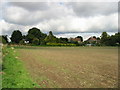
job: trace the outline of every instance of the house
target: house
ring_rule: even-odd
[[[90,43],[97,42],[97,38],[94,36],[92,37],[90,37],[87,41]]]
[[[86,44],[86,46],[92,46],[92,44]]]
[[[81,38],[76,38],[78,37],[74,38],[69,38],[68,41],[71,42],[76,42],[81,43],[81,41],[82,43]]]

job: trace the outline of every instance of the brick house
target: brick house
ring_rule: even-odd
[[[81,38],[76,38],[78,37],[74,38],[69,38],[68,41],[71,42],[76,42],[81,43],[81,41],[82,43]]]
[[[96,42],[97,42],[97,38],[95,37],[91,37],[87,40],[89,43]]]

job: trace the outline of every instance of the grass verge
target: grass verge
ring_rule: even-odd
[[[3,51],[3,57],[4,55],[3,60],[3,65],[2,70],[3,68],[2,73],[3,71],[2,80],[2,88],[39,88],[39,85],[38,85],[34,82],[31,80],[29,73],[27,73],[27,72],[23,65],[23,62],[19,60],[18,56],[17,58],[17,54],[14,49],[15,48],[4,48]]]

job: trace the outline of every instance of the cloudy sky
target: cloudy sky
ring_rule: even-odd
[[[47,33],[52,30],[54,34],[58,37],[75,37],[79,35],[84,37],[84,39],[86,39],[91,36],[100,36],[103,31],[105,31],[109,33],[111,35],[117,32],[118,32],[118,2],[69,2],[71,1],[65,2],[64,1],[58,2],[60,1],[54,2],[47,2],[49,1],[43,2],[11,2],[7,0],[6,2],[2,2],[0,6],[0,14],[1,12],[0,21],[1,28],[0,30],[2,31],[0,34],[4,34],[11,35],[12,31],[15,30],[19,30],[23,32],[23,34],[26,34],[29,29],[33,27],[35,27],[39,28],[42,32]]]

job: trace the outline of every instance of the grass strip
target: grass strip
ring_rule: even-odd
[[[2,81],[2,88],[39,88],[39,85],[38,85],[34,82],[31,80],[29,73],[27,73],[27,72],[23,65],[23,62],[18,59],[17,57],[17,53],[14,52],[14,48],[4,48],[3,51],[3,55],[5,55],[3,58],[3,65],[2,70],[3,68],[2,72],[3,70]]]

